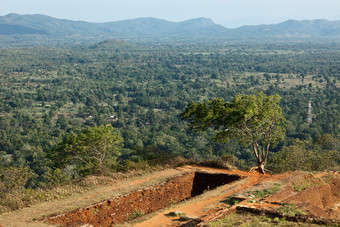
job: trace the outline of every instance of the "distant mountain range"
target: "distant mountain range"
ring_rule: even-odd
[[[300,21],[290,20],[282,23],[270,25],[244,26],[233,29],[229,29],[214,23],[211,19],[205,18],[197,18],[181,22],[172,22],[160,19],[152,18],[141,18],[114,22],[100,23],[96,23],[58,19],[40,14],[30,15],[9,14],[4,16],[0,16],[0,35],[4,38],[10,40],[14,37],[29,41],[33,37],[39,37],[40,40],[46,40],[50,39],[57,40],[67,39],[80,40],[87,40],[91,39],[102,40],[109,38],[139,40],[184,40],[188,39],[201,40],[237,40],[241,39],[245,40],[276,39],[324,39],[324,38],[340,40],[340,21],[314,20],[308,20]]]

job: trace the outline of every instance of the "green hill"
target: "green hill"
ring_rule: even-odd
[[[16,41],[24,39],[25,43],[33,43],[31,39],[40,39],[43,37],[42,41],[51,43],[60,42],[75,43],[81,41],[91,41],[95,42],[107,39],[125,39],[140,42],[150,42],[161,41],[165,42],[192,41],[211,41],[215,40],[222,41],[260,41],[281,40],[294,39],[292,40],[318,39],[327,40],[331,39],[337,41],[340,37],[340,21],[314,20],[306,20],[302,21],[290,20],[282,23],[269,25],[244,26],[233,29],[229,29],[214,23],[211,19],[205,18],[197,18],[181,22],[172,22],[155,18],[141,18],[103,23],[94,23],[82,21],[75,21],[55,18],[39,14],[29,15],[9,14],[0,17],[0,34],[5,35],[7,39],[14,36]],[[27,37],[22,35],[32,35]]]

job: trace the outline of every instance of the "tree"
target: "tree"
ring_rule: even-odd
[[[81,174],[95,174],[102,173],[106,166],[115,162],[117,157],[120,153],[123,144],[123,140],[118,131],[114,131],[113,126],[94,126],[96,127],[89,128],[85,130],[78,135],[73,134],[69,136],[55,149],[50,153],[50,159],[54,162],[56,167],[61,168],[73,163]]]
[[[226,142],[231,138],[236,138],[241,142],[251,145],[253,151],[257,161],[257,167],[251,168],[264,174],[269,150],[271,144],[276,144],[284,138],[285,132],[284,124],[286,120],[283,116],[281,108],[279,105],[280,99],[280,95],[273,95],[267,96],[261,92],[254,95],[245,95],[239,94],[230,103],[220,98],[213,99],[209,101],[201,103],[190,103],[181,115],[182,118],[189,121],[190,129],[202,131],[212,127],[216,133],[213,139],[219,142]]]
[[[338,146],[338,142],[336,138],[333,135],[329,134],[326,134],[319,136],[314,139],[314,143],[317,145],[318,145],[323,149],[327,150],[336,149]]]
[[[292,145],[288,146],[284,146],[279,152],[275,153],[275,155],[270,157],[270,168],[277,172],[294,171],[298,170],[307,171],[317,171],[334,170],[339,169],[340,155],[339,151],[335,150],[324,150],[320,151],[320,148],[318,144],[313,144],[308,141],[303,141],[296,139]]]

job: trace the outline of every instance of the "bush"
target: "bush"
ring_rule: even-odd
[[[27,167],[18,167],[20,168],[12,167],[9,167],[5,168],[1,168],[0,171],[0,196],[6,196],[7,193],[12,193],[17,192],[19,193],[25,190],[25,186],[28,180],[30,175],[29,168]]]
[[[230,169],[236,169],[235,165],[238,161],[236,156],[229,154],[226,155],[221,157],[220,157],[208,160],[205,160],[199,163],[200,165],[204,165],[206,166],[219,168]]]
[[[339,152],[334,150],[328,151],[322,151],[314,147],[307,142],[301,141],[297,139],[294,144],[287,147],[283,147],[279,152],[269,159],[268,168],[275,172],[281,172],[297,170],[306,171],[315,171],[334,170],[339,169],[340,156]]]

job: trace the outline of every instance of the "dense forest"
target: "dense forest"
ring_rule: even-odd
[[[277,146],[271,148],[271,160],[278,163],[287,156],[289,150],[302,150],[318,156],[320,152],[332,151],[333,157],[339,157],[338,139],[340,130],[339,108],[340,104],[340,45],[336,44],[283,43],[261,44],[162,44],[156,45],[136,44],[115,40],[108,40],[95,45],[62,48],[56,47],[48,47],[2,48],[0,52],[0,138],[1,166],[8,168],[13,167],[30,171],[26,187],[42,187],[48,185],[55,170],[59,168],[51,157],[56,148],[70,135],[77,135],[87,128],[103,125],[110,125],[119,132],[123,140],[123,147],[116,162],[116,166],[147,159],[154,159],[171,156],[180,156],[198,161],[233,155],[237,158],[239,168],[249,167],[255,161],[249,148],[241,145],[232,140],[225,144],[212,142],[213,131],[197,132],[190,131],[187,123],[178,116],[190,102],[199,102],[218,97],[230,100],[238,94],[252,94],[262,90],[266,95],[277,94],[281,96],[281,106],[286,120],[286,139]],[[312,104],[312,124],[307,124],[307,105],[310,99]],[[66,169],[61,169],[74,177],[79,176]],[[283,171],[282,167],[276,166],[276,171]]]

